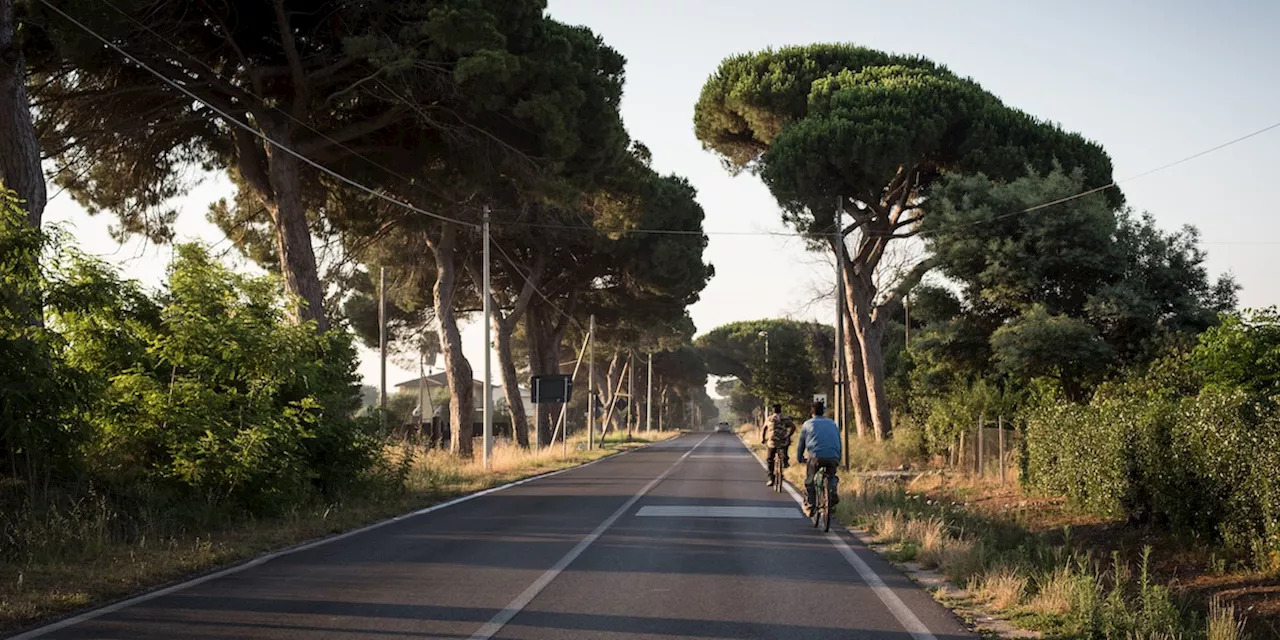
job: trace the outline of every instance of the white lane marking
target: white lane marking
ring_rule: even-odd
[[[705,459],[732,459],[745,460],[750,459],[750,456],[739,454],[700,454],[691,456],[692,458]]]
[[[649,505],[641,508],[635,515],[645,517],[724,518],[790,519],[802,517],[794,508],[786,507],[725,506],[673,505]]]
[[[522,593],[471,636],[469,640],[489,640],[520,612],[563,571],[637,502],[678,467],[699,446],[709,437],[709,434],[692,447],[661,474],[648,483],[574,547],[554,565],[544,573]]]
[[[826,537],[841,554],[853,567],[914,640],[938,640],[910,609],[866,562],[857,555],[837,533],[827,532]],[[788,483],[783,486],[794,500],[803,508],[803,499],[795,488]],[[744,442],[743,446],[752,454],[763,468],[768,468],[764,461]]]
[[[650,449],[652,445],[645,445],[583,464],[527,478],[467,495],[340,534],[262,555],[237,565],[95,609],[8,638],[7,640],[29,640],[152,600],[261,565],[276,559],[365,533],[409,518],[413,518],[524,484],[580,469],[639,450]]]

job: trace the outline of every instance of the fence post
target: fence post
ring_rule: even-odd
[[[998,416],[999,442],[999,465],[1000,481],[1001,485],[1005,485],[1006,479],[1005,440],[1005,435],[1003,427],[1003,416]]]
[[[985,477],[985,414],[979,415],[978,428],[978,439],[977,448],[978,458],[977,465],[979,478]]]

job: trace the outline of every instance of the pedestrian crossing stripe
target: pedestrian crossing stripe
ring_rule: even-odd
[[[802,518],[803,514],[796,507],[723,506],[694,505],[649,505],[641,508],[635,515],[641,517],[712,518],[743,518],[766,519],[781,519]]]

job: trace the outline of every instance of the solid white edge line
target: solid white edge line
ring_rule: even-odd
[[[407,519],[417,517],[481,497],[535,481],[591,466],[600,462],[671,441],[667,440],[648,444],[567,468],[534,476],[459,497],[449,501],[397,516],[349,531],[265,554],[199,577],[158,589],[48,624],[7,638],[7,640],[31,640],[112,613],[161,597],[252,568],[282,557],[311,549],[358,535]]]
[[[567,553],[554,565],[544,573],[522,593],[471,636],[469,640],[489,640],[517,615],[565,569],[637,502],[645,495],[668,476],[695,450],[711,436],[708,434],[686,452],[661,474],[648,483]]]
[[[857,572],[914,640],[938,640],[927,627],[893,591],[883,580],[836,532],[826,532],[826,537]],[[803,508],[803,498],[789,482],[783,486],[794,500]],[[768,469],[764,461],[739,435],[739,440],[763,468]]]

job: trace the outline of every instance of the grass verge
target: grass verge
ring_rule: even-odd
[[[1149,542],[1169,542],[1150,538],[1137,555],[1099,544],[1102,539],[1072,540],[1070,523],[1083,520],[1059,501],[1019,499],[1017,505],[1038,504],[1041,515],[1029,522],[1007,504],[992,510],[975,509],[970,504],[993,492],[1018,492],[976,481],[948,479],[945,475],[931,472],[909,481],[884,478],[845,477],[840,484],[841,501],[834,514],[842,522],[866,532],[889,560],[939,572],[952,584],[963,589],[958,598],[943,603],[981,611],[1048,638],[1167,639],[1237,640],[1261,633],[1253,626],[1247,632],[1241,611],[1217,598],[1176,597],[1167,572],[1159,571]],[[754,426],[746,425],[738,430],[752,449],[763,454]],[[803,470],[795,464],[785,472],[788,480],[798,487],[803,483]],[[1058,516],[1052,521],[1067,525],[1060,530],[1044,530],[1046,507]],[[867,459],[883,458],[883,454],[868,454]]]
[[[402,491],[352,496],[341,502],[300,506],[277,518],[240,520],[201,530],[169,530],[159,525],[152,527],[156,535],[121,544],[94,532],[106,530],[101,521],[111,515],[89,509],[55,515],[44,529],[60,528],[68,544],[22,563],[0,563],[0,632],[14,631],[63,614],[98,605],[295,544],[343,532],[464,495],[528,477],[575,466],[619,452],[674,437],[680,432],[639,433],[630,441],[619,435],[606,436],[602,447],[589,451],[579,449],[580,441],[570,439],[568,457],[562,455],[560,446],[534,452],[501,441],[495,448],[491,473],[484,472],[481,461],[463,460],[442,451],[387,447],[387,463],[400,469],[404,479]]]

